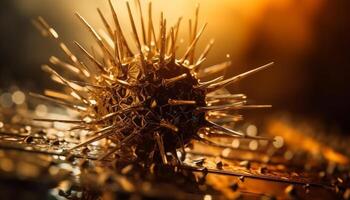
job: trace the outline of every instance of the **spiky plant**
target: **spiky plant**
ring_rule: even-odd
[[[207,24],[197,31],[198,17],[198,6],[192,29],[190,25],[190,43],[182,57],[176,57],[177,41],[181,17],[175,25],[167,29],[167,21],[161,16],[159,30],[155,31],[152,18],[152,4],[149,3],[148,12],[147,29],[139,1],[138,3],[141,26],[138,32],[129,3],[126,1],[134,41],[127,41],[123,30],[120,25],[116,11],[109,0],[114,22],[112,27],[98,8],[98,12],[107,31],[107,34],[98,34],[81,15],[75,14],[92,34],[103,53],[99,58],[89,52],[77,42],[74,43],[91,62],[87,65],[79,60],[60,39],[56,31],[46,23],[44,19],[40,17],[34,23],[40,27],[44,34],[58,41],[60,47],[71,61],[67,63],[55,57],[50,58],[51,64],[62,67],[76,76],[80,81],[67,80],[47,64],[42,67],[53,78],[71,92],[69,96],[59,92],[48,92],[44,95],[34,95],[75,110],[80,112],[80,119],[65,120],[53,119],[40,119],[44,121],[54,121],[77,124],[74,128],[91,131],[91,138],[74,147],[74,149],[82,147],[102,139],[108,139],[109,151],[100,157],[102,159],[114,154],[116,158],[146,163],[169,163],[168,152],[173,155],[174,160],[178,160],[176,150],[185,146],[192,140],[199,140],[209,142],[202,135],[229,135],[235,137],[249,137],[242,133],[225,127],[223,122],[239,120],[240,116],[231,111],[247,108],[267,107],[263,105],[246,105],[246,96],[242,94],[231,94],[222,88],[249,75],[269,67],[271,63],[239,75],[224,80],[222,76],[206,82],[201,82],[200,78],[209,74],[220,71],[228,67],[230,63],[226,62],[203,69],[202,65],[213,44],[212,40],[195,61],[195,47]],[[128,45],[132,42],[136,42],[137,52],[133,52]],[[250,139],[260,139],[255,136]]]

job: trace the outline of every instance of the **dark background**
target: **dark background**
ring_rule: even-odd
[[[272,61],[276,63],[273,68],[242,81],[238,86],[231,86],[231,90],[242,91],[252,98],[254,103],[271,104],[275,107],[271,111],[265,112],[265,116],[278,112],[287,112],[296,118],[317,120],[322,123],[325,128],[336,129],[343,134],[349,134],[350,128],[349,118],[350,110],[350,83],[350,22],[349,1],[334,0],[330,1],[305,1],[289,0],[283,5],[277,1],[259,6],[259,16],[245,18],[238,16],[235,11],[240,10],[236,4],[231,7],[206,9],[205,4],[203,13],[210,23],[214,23],[208,34],[216,36],[218,43],[211,54],[210,63],[222,60],[224,52],[230,54],[236,66],[242,66],[230,69],[226,74],[231,75],[242,72]],[[71,27],[66,27],[70,22],[62,11],[65,6],[60,6],[56,10],[54,0],[42,7],[48,6],[47,12],[23,12],[18,6],[19,1],[7,0],[1,0],[0,7],[0,88],[4,90],[16,85],[25,90],[40,90],[53,84],[40,69],[40,65],[46,62],[49,56],[57,53],[57,47],[40,36],[29,21],[37,15],[45,15],[66,38],[80,37],[76,34],[68,36],[73,31]],[[236,37],[238,41],[243,41],[239,48],[232,44],[230,38],[234,37],[230,33],[226,34],[225,31],[237,31],[237,25],[232,23],[236,20],[246,19],[239,22],[247,25],[244,32],[245,38]],[[215,24],[215,20],[226,24],[221,30],[219,25]],[[221,8],[225,14],[225,18],[217,16]],[[81,25],[73,29],[82,29]]]

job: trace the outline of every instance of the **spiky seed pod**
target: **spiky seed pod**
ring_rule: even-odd
[[[229,66],[228,62],[202,69],[201,67],[213,43],[212,40],[195,62],[195,47],[204,30],[206,25],[197,31],[199,6],[196,11],[194,28],[190,28],[190,43],[182,57],[176,58],[176,45],[181,19],[174,26],[168,27],[162,13],[157,38],[154,28],[152,17],[152,6],[149,2],[147,33],[140,3],[138,3],[142,33],[138,33],[132,12],[128,2],[127,7],[135,41],[127,41],[115,10],[110,0],[109,3],[114,21],[113,29],[99,9],[97,9],[108,33],[100,34],[95,31],[81,15],[75,14],[93,35],[103,53],[100,58],[89,52],[78,42],[74,42],[82,52],[92,62],[87,66],[77,58],[59,38],[58,34],[41,16],[35,22],[42,32],[58,41],[60,47],[70,60],[68,64],[55,57],[50,58],[51,64],[61,67],[73,73],[80,81],[75,81],[66,79],[48,65],[43,66],[44,70],[50,74],[53,79],[61,84],[71,92],[69,96],[61,92],[46,91],[44,95],[33,95],[80,112],[80,120],[39,119],[43,121],[56,121],[76,124],[75,129],[89,130],[92,134],[89,139],[74,147],[79,148],[105,138],[111,141],[109,151],[100,157],[102,159],[116,153],[119,159],[134,160],[148,164],[157,163],[169,164],[167,153],[172,153],[176,158],[176,149],[182,148],[192,140],[196,139],[212,144],[209,140],[199,136],[198,132],[202,130],[207,135],[229,135],[235,137],[248,137],[241,133],[227,128],[223,126],[225,122],[242,118],[231,112],[239,109],[261,107],[270,107],[265,105],[246,105],[245,95],[228,93],[224,87],[260,70],[267,68],[271,63],[247,72],[225,80],[221,77],[205,82],[200,81],[201,77],[218,72]],[[128,42],[135,42],[138,52],[134,53],[129,47]],[[250,139],[262,139],[256,137]]]

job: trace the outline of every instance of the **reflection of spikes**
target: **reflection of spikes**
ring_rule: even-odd
[[[215,106],[211,106],[199,107],[196,109],[199,111],[208,111],[225,110],[235,110],[240,108],[247,102],[245,101],[241,101],[239,102],[228,104]]]
[[[85,146],[94,142],[105,138],[114,133],[115,133],[115,131],[111,131],[117,127],[115,125],[111,125],[93,133],[93,135],[96,135],[81,143],[75,146],[70,149],[71,150],[79,148],[83,146]]]
[[[80,111],[85,111],[88,109],[84,107],[71,104],[64,101],[60,100],[50,97],[45,96],[40,94],[33,93],[29,93],[30,96],[44,100],[57,104],[63,106]]]
[[[188,57],[198,41],[204,30],[207,24],[204,24],[201,29],[198,33],[195,38],[187,49],[184,55],[180,60],[180,62],[184,62]]]
[[[190,100],[181,100],[169,99],[168,102],[168,104],[173,105],[195,105],[196,103],[196,101]]]
[[[207,55],[212,47],[213,45],[215,40],[213,39],[211,39],[209,43],[199,57],[197,63],[203,59],[207,57]]]
[[[117,34],[120,36],[121,42],[123,44],[122,46],[126,48],[127,52],[127,54],[131,56],[132,54],[132,53],[129,46],[126,41],[125,37],[121,29],[121,28],[116,11],[114,8],[111,0],[109,0],[109,5],[112,12],[113,19],[115,23],[116,29]]]
[[[164,148],[163,138],[160,136],[158,132],[157,131],[154,135],[155,138],[159,149],[160,154],[163,164],[166,164],[164,165],[168,164],[168,163],[166,155]]]
[[[94,63],[97,67],[97,68],[103,72],[107,72],[106,71],[100,62],[96,60],[97,59],[93,57],[95,56],[93,56],[83,47],[77,42],[75,41],[74,43],[78,46],[81,51],[88,57],[90,61]]]
[[[107,30],[110,37],[113,38],[113,32],[111,27],[104,16],[102,12],[98,7],[97,9],[98,13],[106,29]]]
[[[105,54],[112,62],[116,62],[116,61],[113,57],[111,53],[110,53],[108,49],[103,42],[100,36],[99,35],[92,27],[79,13],[75,13],[75,14],[82,23],[87,27],[90,32],[94,37],[98,44]]]
[[[99,158],[97,159],[99,160],[103,160],[110,156],[112,154],[119,150],[123,145],[125,145],[135,138],[138,134],[135,130],[133,133],[124,138],[121,142],[117,143],[116,147],[115,147],[110,151],[103,155]]]
[[[178,81],[185,79],[187,76],[187,74],[185,73],[183,74],[182,74],[178,76],[171,78],[167,79],[163,79],[162,83],[164,86],[168,86]]]
[[[228,62],[225,62],[211,66],[198,71],[199,76],[208,76],[212,74],[220,72],[226,69],[227,69],[227,67],[231,66],[231,61],[226,61]]]
[[[233,77],[225,80],[218,83],[215,83],[207,87],[208,92],[212,92],[216,90],[224,87],[228,85],[238,81],[252,74],[265,69],[269,67],[275,63],[272,62],[270,63],[269,63],[260,67],[246,72]]]
[[[161,120],[159,125],[162,127],[168,128],[169,129],[175,132],[178,132],[178,128],[174,125],[164,120]]]

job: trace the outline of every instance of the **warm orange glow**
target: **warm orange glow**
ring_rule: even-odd
[[[335,151],[326,145],[322,144],[310,137],[306,135],[302,129],[296,128],[286,123],[281,121],[276,120],[269,123],[268,128],[269,133],[273,135],[279,135],[283,137],[287,142],[285,143],[289,144],[289,148],[296,150],[304,150],[309,152],[315,155],[322,154],[328,161],[340,164],[344,164],[344,165],[349,163],[349,158]]]

